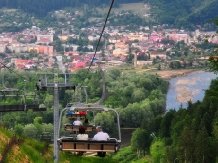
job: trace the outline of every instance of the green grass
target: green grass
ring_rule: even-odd
[[[119,163],[118,161],[111,158],[107,156],[105,158],[101,158],[96,156],[79,156],[73,155],[70,157],[65,151],[65,154],[62,154],[60,160],[61,163],[62,163],[66,162],[63,160],[67,160],[71,163],[76,163],[74,162],[79,163]]]
[[[25,139],[25,143],[27,144],[36,150],[40,152],[43,150],[46,145],[46,143],[44,142],[40,142],[33,139]]]
[[[39,151],[36,150],[32,147],[26,144],[22,144],[19,146],[22,152],[27,154],[30,160],[35,163],[41,163],[46,162],[45,158],[43,158],[39,152]]]
[[[11,139],[13,135],[12,132],[9,131],[9,130],[2,127],[0,127],[0,133],[5,135],[6,136]]]
[[[136,153],[132,151],[131,146],[127,147],[122,149],[117,153],[113,156],[111,157],[114,159],[120,162],[120,163],[124,163],[131,162],[131,160],[136,160],[137,158],[137,157]]]

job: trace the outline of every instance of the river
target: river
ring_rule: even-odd
[[[193,103],[199,100],[200,101],[202,101],[204,97],[205,92],[209,87],[212,79],[214,79],[218,76],[212,72],[208,72],[200,71],[199,72],[195,72],[186,76],[174,78],[170,80],[170,84],[169,89],[167,95],[167,97],[166,104],[167,102],[166,111],[172,109],[178,110],[182,103],[182,107],[185,108],[187,107],[187,102],[191,100]]]

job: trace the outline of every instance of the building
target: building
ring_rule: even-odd
[[[53,35],[37,35],[37,42],[42,42],[43,40],[43,43],[45,39],[48,40],[49,43],[53,42]]]
[[[128,50],[120,48],[116,48],[118,49],[113,50],[113,55],[117,56],[120,55],[128,55]]]
[[[156,52],[152,51],[150,54],[150,59],[153,60],[151,59],[156,59],[158,57],[162,59],[166,60],[167,57],[166,52],[160,52],[154,51]]]

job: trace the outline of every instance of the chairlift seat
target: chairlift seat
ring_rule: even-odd
[[[31,109],[34,111],[46,111],[46,108],[39,108],[39,105],[31,104],[26,104],[28,105],[22,104],[16,104],[12,105],[0,105],[0,112],[6,112],[21,111],[25,111]]]
[[[66,151],[81,152],[116,152],[119,150],[120,146],[120,142],[117,141],[117,139],[113,139],[113,138],[107,141],[103,141],[89,140],[77,140],[73,138],[68,137],[64,137],[57,140],[59,145],[59,149],[62,150]]]
[[[65,128],[66,131],[73,131],[71,132],[75,131],[79,131],[79,129],[81,126],[69,124],[66,124],[64,128]],[[87,132],[92,132],[93,130],[93,125],[85,125],[84,127],[87,129],[85,130],[87,134]]]
[[[75,118],[85,119],[86,117],[86,115],[84,114],[67,114],[66,117],[70,119],[74,118],[77,119]]]
[[[4,112],[19,111],[24,111],[25,110],[25,106],[23,105],[0,105],[0,112]]]

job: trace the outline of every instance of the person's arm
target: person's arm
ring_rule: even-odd
[[[88,134],[86,134],[86,138],[88,141],[89,137],[88,139]]]
[[[111,138],[109,136],[106,132],[106,138],[109,139]]]

